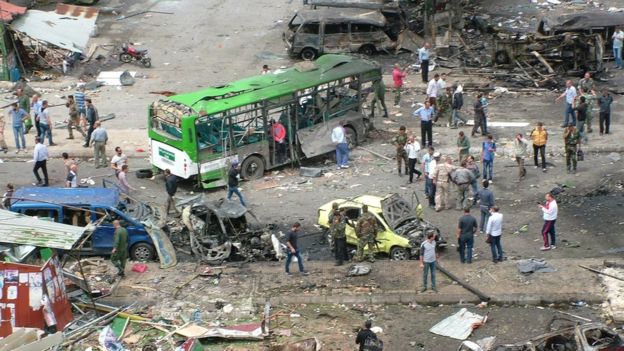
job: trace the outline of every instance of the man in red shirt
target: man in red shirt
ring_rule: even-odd
[[[400,108],[400,101],[401,93],[403,85],[403,80],[407,75],[405,72],[401,71],[399,64],[395,64],[394,67],[392,74],[393,79],[394,83],[395,93],[395,102],[394,107],[398,108],[399,106]]]
[[[272,118],[271,123],[271,135],[273,139],[275,148],[276,156],[276,163],[280,164],[286,161],[286,150],[287,148],[285,140],[286,136],[286,131],[284,126],[278,121],[273,120]]]

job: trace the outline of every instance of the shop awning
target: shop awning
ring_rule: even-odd
[[[23,7],[12,4],[5,1],[0,1],[0,20],[5,22],[9,22],[13,20],[14,15],[22,15],[26,13],[27,9],[26,7]]]
[[[33,246],[69,250],[73,247],[87,229],[88,228],[69,225],[43,220],[17,213],[5,210],[0,210],[0,244],[32,245]]]

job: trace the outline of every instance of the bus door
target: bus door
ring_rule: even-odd
[[[289,162],[295,159],[293,144],[296,139],[293,137],[297,129],[296,116],[296,106],[291,102],[284,104],[268,102],[266,113],[269,151],[268,159],[271,167],[275,167]],[[279,136],[278,134],[282,128],[286,135],[284,140],[281,144],[277,140]]]

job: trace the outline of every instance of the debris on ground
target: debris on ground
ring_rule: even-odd
[[[370,265],[362,264],[357,264],[350,266],[348,271],[347,276],[360,276],[367,275],[371,273],[371,267]]]
[[[532,259],[518,260],[517,265],[519,271],[524,274],[535,273],[546,273],[555,272],[554,268],[544,260],[531,258]]]
[[[469,337],[473,330],[486,323],[487,319],[487,315],[483,316],[470,312],[465,308],[463,308],[453,315],[446,318],[435,325],[429,330],[432,333],[460,340],[464,340]]]

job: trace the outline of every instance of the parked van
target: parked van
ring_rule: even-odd
[[[379,50],[394,48],[396,44],[386,33],[386,19],[379,10],[375,10],[340,8],[328,8],[316,10],[306,10],[297,12],[288,24],[288,30],[282,34],[289,54],[294,57],[298,56],[305,60],[312,60],[325,53],[340,53],[357,52],[370,55]]]
[[[114,228],[112,222],[118,219],[127,230],[129,235],[128,242],[130,257],[134,260],[154,260],[156,251],[155,247],[148,233],[140,221],[153,215],[153,210],[147,205],[138,203],[130,208],[124,203],[120,202],[119,190],[115,188],[63,188],[40,187],[36,188],[20,188],[14,193],[10,211],[40,218],[48,218],[56,222],[78,226],[85,226],[89,223],[94,223],[103,218],[102,222],[98,225],[83,248],[86,254],[105,255],[110,255],[113,247]]]

